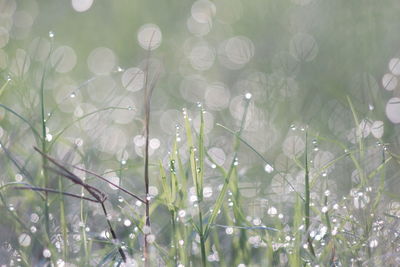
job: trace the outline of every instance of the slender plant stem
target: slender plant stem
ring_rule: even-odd
[[[178,257],[178,249],[177,236],[177,232],[175,220],[175,211],[172,210],[171,213],[172,234],[172,238],[173,248],[172,253],[173,261],[176,267],[178,265],[178,261],[177,263]]]
[[[146,231],[144,234],[144,253],[145,267],[150,266],[150,261],[148,253],[149,253],[148,232],[151,226],[150,221],[150,210],[149,187],[149,136],[150,114],[150,108],[151,90],[148,83],[149,77],[148,73],[149,71],[149,60],[146,64],[145,77],[145,81],[144,104],[144,112],[145,132],[144,130],[145,138],[145,146],[144,159],[145,157],[144,166],[144,171],[145,193],[145,221]]]
[[[306,130],[306,134],[305,139],[306,137],[305,145],[306,149],[305,150],[305,224],[307,236],[307,240],[310,252],[315,258],[315,254],[311,238],[308,231],[309,231],[310,223],[310,187],[309,174],[307,149],[308,141],[308,135]]]
[[[47,153],[46,140],[46,126],[45,111],[44,88],[45,84],[46,72],[47,63],[51,53],[50,53],[48,57],[44,66],[43,74],[41,78],[40,92],[41,120],[42,131],[41,134],[42,134],[41,139],[41,150],[45,153]],[[45,226],[46,232],[50,239],[50,234],[49,219],[48,194],[45,190],[44,214],[45,212]],[[44,187],[47,188],[48,186],[48,176],[47,169],[44,167],[47,166],[47,159],[46,157],[42,157],[43,172],[44,182]]]

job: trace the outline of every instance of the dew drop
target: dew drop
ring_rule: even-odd
[[[155,235],[151,234],[147,236],[146,239],[148,243],[153,243],[155,240]]]
[[[227,227],[225,230],[226,234],[229,235],[233,234],[233,228],[231,227]]]
[[[186,211],[184,210],[179,210],[178,212],[178,216],[182,218],[185,217],[186,213]]]
[[[75,138],[75,145],[79,147],[83,145],[83,140],[81,138],[77,138],[76,140]]]
[[[252,98],[252,94],[250,93],[246,93],[245,96],[246,99],[249,100]]]
[[[124,222],[124,226],[128,227],[131,226],[131,221],[129,219],[125,219]]]
[[[203,197],[206,198],[210,198],[212,196],[213,192],[212,188],[207,186],[208,187],[204,187],[203,192]]]
[[[21,182],[23,180],[23,176],[22,175],[18,173],[18,174],[15,175],[15,181],[17,182]]]
[[[261,224],[261,219],[259,218],[254,218],[253,220],[253,224],[257,226]]]
[[[51,142],[51,141],[53,137],[51,134],[46,134],[46,138],[45,138],[47,142]]]
[[[369,246],[370,248],[374,248],[378,246],[378,240],[374,239],[369,242]]]
[[[46,248],[46,249],[43,250],[43,256],[46,258],[50,258],[51,256],[51,251],[50,250]]]
[[[267,212],[269,214],[267,215],[273,216],[277,215],[277,209],[274,207],[270,207]]]
[[[30,219],[32,223],[37,223],[39,221],[39,217],[38,214],[34,213],[33,212],[30,216]]]
[[[264,168],[264,169],[267,173],[271,173],[275,170],[274,169],[270,164],[266,164]]]
[[[64,260],[60,259],[58,259],[56,263],[57,265],[57,267],[65,267],[66,266]]]

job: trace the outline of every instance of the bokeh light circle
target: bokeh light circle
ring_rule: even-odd
[[[90,9],[93,3],[93,0],[72,0],[71,3],[72,6],[75,11],[80,12],[84,12]]]
[[[386,114],[389,120],[393,123],[400,123],[400,98],[398,97],[394,97],[390,99],[389,100],[386,105]]]
[[[98,47],[93,50],[89,55],[87,61],[88,67],[91,72],[95,74],[100,75],[108,74],[112,71],[116,64],[116,57],[114,53],[111,49],[104,47]]]
[[[145,24],[140,28],[138,32],[137,37],[139,44],[143,49],[148,50],[154,50],[160,46],[161,44],[162,38],[162,34],[160,29],[157,25],[153,24]]]

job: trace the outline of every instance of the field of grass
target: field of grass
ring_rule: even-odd
[[[400,266],[400,83],[400,65],[399,4],[393,0],[387,2],[335,0],[254,0],[140,1],[74,0],[68,1],[40,0],[0,0],[0,266],[233,266],[237,267],[292,266]]]

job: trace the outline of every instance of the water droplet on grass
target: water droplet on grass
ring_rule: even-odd
[[[374,110],[374,106],[371,104],[369,104],[368,107],[370,111]]]
[[[378,246],[378,240],[374,239],[370,241],[369,246],[370,248],[374,248]]]
[[[43,253],[42,253],[45,258],[50,258],[51,256],[51,251],[50,250],[46,248],[46,249],[43,250]]]
[[[155,235],[150,234],[150,235],[147,236],[146,239],[148,243],[153,243],[155,240]]]
[[[264,169],[267,173],[271,173],[275,170],[274,169],[270,164],[266,164],[264,168]]]
[[[277,209],[274,207],[270,207],[267,212],[268,215],[273,216],[277,215]]]
[[[31,222],[36,223],[39,221],[39,217],[36,213],[32,213],[30,216],[30,218]]]
[[[15,181],[17,182],[21,182],[23,180],[23,176],[22,175],[18,173],[18,174],[15,175]]]
[[[229,235],[233,234],[233,230],[234,231],[232,227],[227,227],[225,230],[226,234]]]

